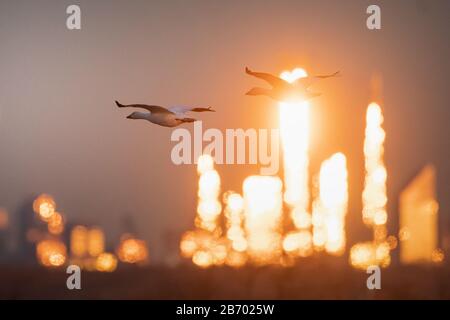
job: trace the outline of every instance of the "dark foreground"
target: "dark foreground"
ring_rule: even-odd
[[[120,268],[112,274],[82,271],[81,280],[82,290],[67,290],[66,285],[67,275],[64,270],[49,270],[38,267],[24,267],[0,266],[0,299],[450,299],[450,266],[430,267],[406,267],[394,266],[382,270],[382,290],[368,290],[365,283],[369,274],[351,269],[348,265],[314,261],[306,262],[293,268],[264,267],[262,268],[248,267],[240,269],[222,268],[214,268],[202,270],[190,265],[184,265],[173,268],[152,266],[144,267]]]

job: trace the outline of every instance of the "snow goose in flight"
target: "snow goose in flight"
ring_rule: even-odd
[[[127,119],[143,119],[151,122],[158,125],[166,127],[175,127],[183,123],[187,123],[196,121],[196,119],[187,117],[187,112],[207,112],[205,111],[216,112],[210,108],[212,107],[205,108],[201,108],[195,107],[194,108],[181,106],[169,108],[167,109],[163,107],[154,105],[137,104],[133,104],[125,105],[115,101],[116,105],[120,108],[131,107],[144,109],[150,112],[134,112],[127,116]]]
[[[317,80],[338,76],[339,75],[339,71],[329,75],[310,76],[297,79],[297,80],[291,83],[269,73],[256,72],[252,71],[247,67],[245,70],[247,74],[258,78],[264,80],[271,85],[272,89],[256,87],[247,92],[246,95],[265,95],[277,101],[305,101],[321,95],[321,93],[312,92],[308,88]]]

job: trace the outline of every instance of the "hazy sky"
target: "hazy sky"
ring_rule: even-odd
[[[196,172],[194,166],[175,166],[170,162],[171,129],[125,119],[128,112],[116,108],[114,101],[168,105],[180,104],[215,107],[217,114],[200,114],[205,128],[277,128],[278,116],[275,102],[262,97],[250,97],[243,95],[251,86],[263,84],[244,74],[244,66],[275,73],[298,66],[312,73],[327,73],[341,70],[343,77],[321,83],[315,88],[325,94],[312,103],[311,173],[317,173],[321,162],[335,152],[342,150],[348,157],[351,204],[347,222],[349,232],[361,228],[361,194],[364,173],[363,148],[365,110],[371,98],[370,79],[376,73],[383,77],[383,108],[387,135],[386,150],[391,228],[396,224],[397,193],[424,164],[431,162],[437,166],[442,215],[450,212],[449,120],[450,28],[450,1],[236,1],[110,1],[8,1],[0,0],[0,204],[13,214],[28,195],[45,192],[55,196],[59,209],[71,220],[98,224],[105,227],[111,240],[121,231],[121,215],[132,215],[140,236],[148,240],[154,257],[162,252],[164,234],[169,231],[178,233],[192,227],[196,204]],[[248,175],[258,173],[258,166],[221,165],[218,169],[222,177],[224,190],[233,189],[240,192],[243,179]],[[373,3],[380,4],[382,12],[382,30],[370,32],[366,27],[366,7]],[[66,28],[66,7],[71,4],[81,5],[82,30],[70,31]]]

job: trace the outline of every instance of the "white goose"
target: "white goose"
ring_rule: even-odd
[[[137,104],[133,104],[125,105],[115,101],[116,105],[120,108],[129,107],[140,108],[148,110],[150,112],[134,112],[127,116],[127,119],[143,119],[151,122],[158,125],[166,127],[174,127],[184,123],[193,122],[197,119],[187,117],[187,113],[191,112],[203,112],[207,111],[212,112],[216,112],[211,107],[205,108],[193,107],[195,108],[180,106],[172,107],[167,109],[163,107],[154,105]]]

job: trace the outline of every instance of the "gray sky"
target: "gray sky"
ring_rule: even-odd
[[[0,8],[0,205],[13,213],[28,194],[45,192],[54,195],[60,210],[72,221],[86,221],[105,226],[109,236],[116,236],[120,230],[120,216],[131,214],[141,236],[148,240],[155,256],[160,255],[162,237],[168,229],[178,233],[192,227],[196,200],[196,172],[194,166],[174,166],[170,160],[170,129],[125,119],[127,113],[115,107],[114,100],[129,103],[204,105],[213,106],[218,113],[201,115],[205,127],[226,128],[277,128],[277,105],[268,99],[247,97],[243,93],[260,82],[245,75],[244,66],[275,73],[298,66],[312,73],[328,73],[340,69],[344,77],[319,84],[316,89],[325,94],[313,102],[312,123],[311,172],[317,172],[321,162],[335,152],[342,150],[348,157],[350,189],[349,233],[361,228],[361,194],[364,170],[362,153],[365,111],[371,96],[370,79],[374,73],[382,74],[384,83],[383,106],[387,136],[385,158],[388,169],[389,209],[395,213],[398,192],[423,164],[430,162],[437,165],[441,214],[449,214],[449,103],[448,76],[450,71],[449,58],[450,3],[446,1],[376,1],[382,9],[382,30],[370,32],[365,25],[367,6],[374,1],[205,1],[2,1]],[[248,175],[258,173],[258,166],[219,165],[224,189],[241,190],[242,181]],[[66,30],[66,6],[77,3],[82,7],[82,29],[77,31]]]

